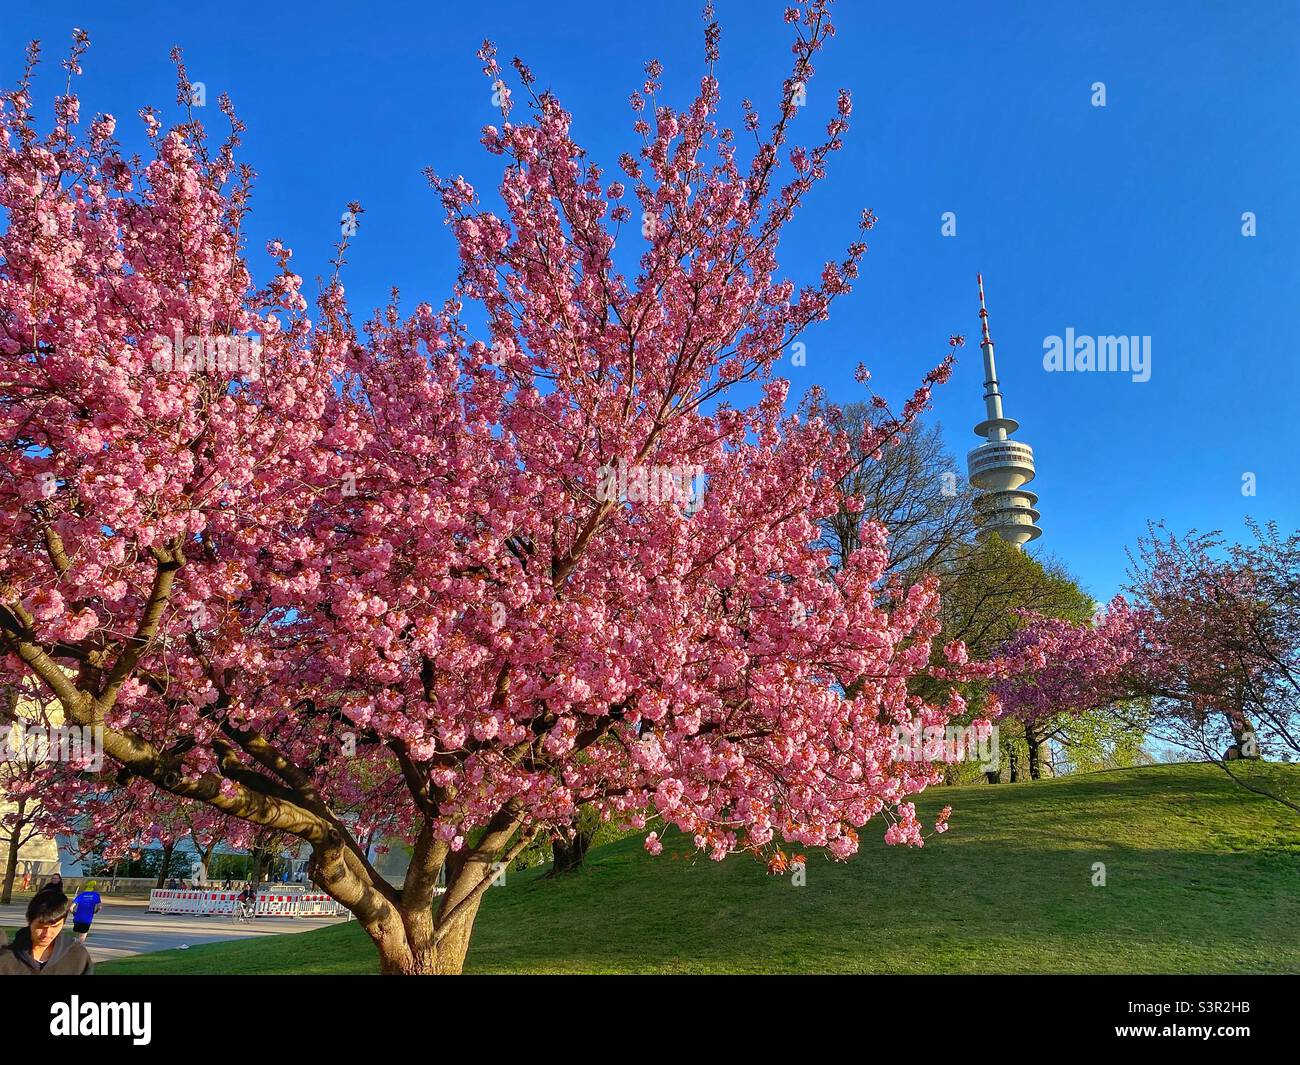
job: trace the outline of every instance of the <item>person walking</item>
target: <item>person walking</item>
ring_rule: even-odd
[[[84,943],[94,918],[101,908],[102,902],[101,897],[96,890],[96,881],[92,880],[87,883],[85,888],[73,900],[74,933],[77,937],[78,942]]]

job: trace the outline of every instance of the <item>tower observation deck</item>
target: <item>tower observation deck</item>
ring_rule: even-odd
[[[994,357],[994,345],[990,335],[981,274],[977,276],[979,289],[986,418],[974,427],[974,432],[986,441],[968,453],[968,474],[971,484],[980,491],[975,500],[976,515],[981,535],[995,534],[1019,549],[1042,534],[1037,522],[1041,513],[1035,508],[1039,497],[1022,487],[1035,478],[1033,451],[1029,444],[1009,439],[1019,427],[1018,422],[1004,416]]]

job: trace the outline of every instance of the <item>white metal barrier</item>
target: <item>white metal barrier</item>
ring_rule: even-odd
[[[233,914],[238,898],[238,892],[230,891],[206,892],[206,905],[203,912],[207,914],[228,915]]]
[[[239,893],[234,891],[155,889],[150,892],[149,912],[168,914],[233,915]],[[258,891],[254,907],[254,916],[322,917],[343,915],[347,912],[327,894],[280,891]]]
[[[299,896],[298,903],[298,916],[332,916],[338,914],[338,904],[329,895],[309,893]]]
[[[278,893],[258,893],[254,912],[254,916],[297,916],[297,906],[296,897]]]

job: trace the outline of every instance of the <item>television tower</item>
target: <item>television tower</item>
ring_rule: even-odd
[[[986,441],[968,453],[968,480],[979,492],[975,501],[976,515],[980,534],[995,534],[1018,549],[1040,536],[1042,531],[1037,524],[1040,514],[1035,508],[1039,497],[1022,487],[1036,477],[1032,448],[1023,442],[1010,440],[1010,436],[1019,428],[1019,423],[1004,416],[981,275],[977,275],[979,290],[986,419],[974,426],[974,432]]]

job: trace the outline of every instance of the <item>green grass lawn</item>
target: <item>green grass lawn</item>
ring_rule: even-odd
[[[951,831],[918,850],[884,846],[882,822],[863,830],[861,852],[844,865],[810,853],[805,888],[769,875],[756,860],[737,855],[720,864],[689,855],[681,838],[670,838],[661,857],[651,858],[636,837],[592,851],[586,869],[555,881],[535,870],[510,876],[506,886],[489,890],[477,922],[466,970],[475,973],[893,973],[1300,972],[1300,824],[1287,808],[1241,789],[1213,765],[1176,765],[1098,773],[1025,784],[933,789],[917,802],[928,821],[945,803],[954,806]],[[375,973],[375,955],[359,926],[352,922],[308,933],[163,952],[100,965],[101,973]],[[1259,764],[1247,773],[1295,780],[1300,768]],[[1106,887],[1092,886],[1094,862],[1106,863]]]

